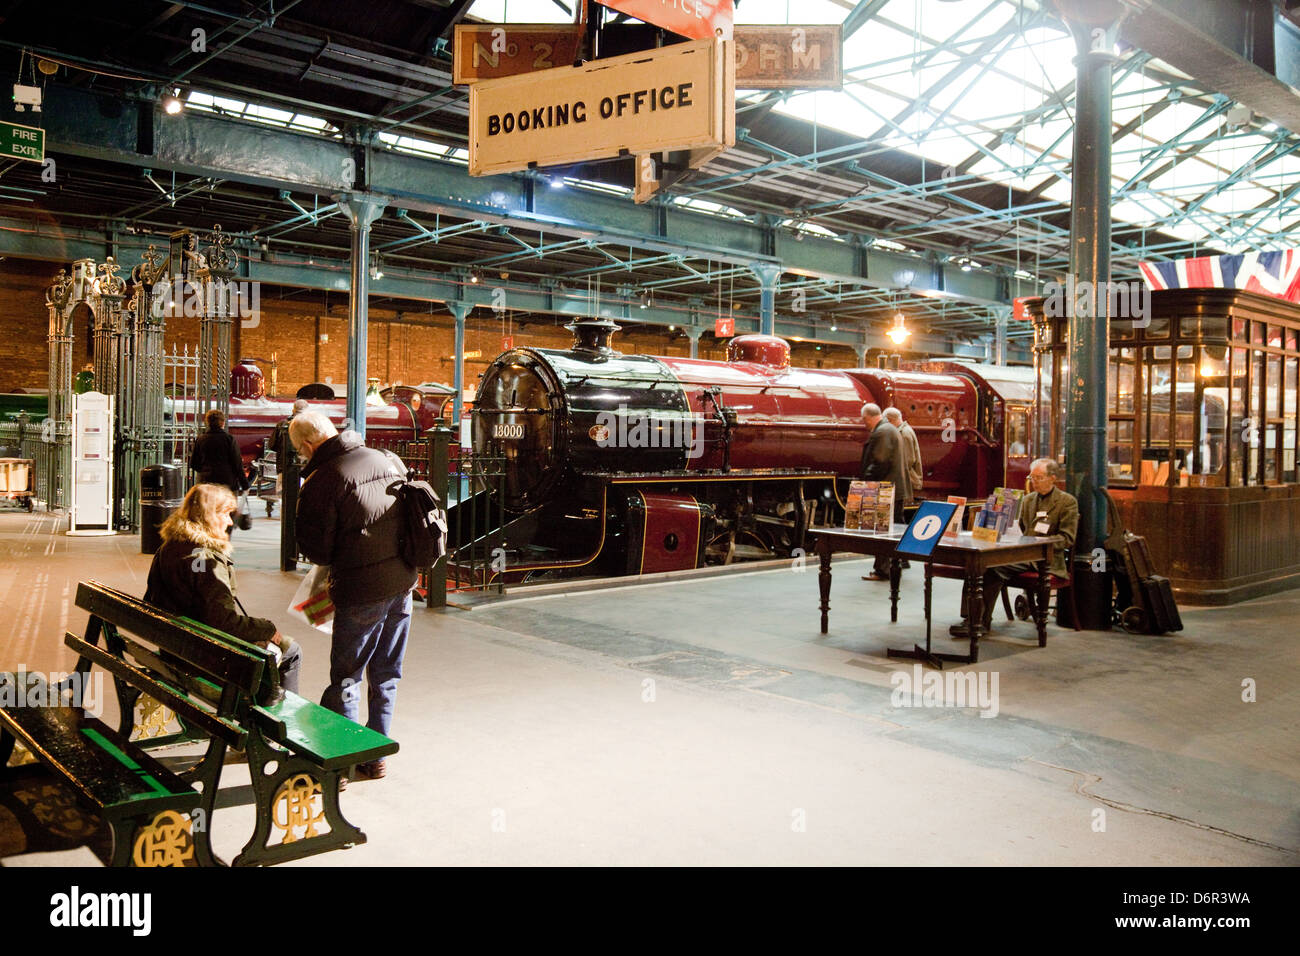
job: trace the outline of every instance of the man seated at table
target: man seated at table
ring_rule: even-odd
[[[1054,545],[1049,570],[1054,577],[1065,579],[1069,574],[1065,558],[1066,549],[1072,547],[1076,538],[1079,516],[1077,500],[1071,495],[1055,487],[1060,468],[1053,459],[1043,458],[1032,462],[1029,479],[1032,489],[1022,500],[1019,512],[1019,527],[1023,534],[1041,536],[1059,535],[1063,539]],[[990,630],[993,611],[1003,584],[1019,574],[1038,570],[1035,563],[1018,563],[989,569],[985,574],[983,584],[984,607],[982,624],[985,631]],[[970,637],[967,623],[950,626],[950,635],[964,639]],[[962,601],[964,609],[969,607],[969,595],[964,588]]]

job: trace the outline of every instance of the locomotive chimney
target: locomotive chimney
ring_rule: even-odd
[[[621,329],[619,325],[609,319],[581,318],[566,326],[575,335],[571,350],[592,352],[602,354],[615,354],[610,344],[613,333]]]

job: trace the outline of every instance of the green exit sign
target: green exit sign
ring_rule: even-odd
[[[42,129],[3,122],[0,122],[0,159],[9,158],[33,161],[39,163],[44,160],[44,140],[45,134]]]

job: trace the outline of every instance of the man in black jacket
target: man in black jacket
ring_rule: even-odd
[[[315,564],[330,566],[330,594],[335,606],[329,685],[321,698],[322,705],[356,721],[359,714],[360,683],[364,675],[368,688],[367,726],[388,736],[408,636],[416,571],[400,558],[398,538],[403,526],[401,505],[395,485],[405,476],[390,456],[365,446],[355,431],[339,434],[330,420],[319,411],[306,411],[295,417],[289,428],[290,440],[300,455],[307,459],[297,505],[296,533],[299,551]],[[374,779],[385,775],[383,759],[358,766],[359,775]]]
[[[869,481],[890,481],[894,491],[893,522],[904,521],[903,504],[910,492],[900,436],[897,429],[885,419],[879,406],[873,403],[866,403],[861,411],[864,422],[871,431],[863,451],[861,467],[862,478]],[[875,561],[872,574],[867,579],[888,580],[888,560],[879,556]]]
[[[225,485],[237,495],[248,488],[250,484],[244,471],[242,459],[236,440],[224,428],[226,417],[220,409],[210,409],[205,416],[207,431],[196,439],[190,461],[190,468],[198,475],[198,482]]]

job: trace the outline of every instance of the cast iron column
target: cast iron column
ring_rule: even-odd
[[[364,439],[366,428],[365,406],[367,383],[369,252],[370,225],[379,217],[387,202],[386,198],[352,194],[339,199],[339,206],[348,217],[351,229],[351,278],[349,312],[348,371],[346,405],[346,417],[351,420],[353,429]]]
[[[780,266],[774,263],[760,261],[750,263],[749,268],[759,280],[761,293],[760,304],[760,330],[763,335],[774,335],[774,297],[776,284],[780,277],[782,270]]]
[[[465,324],[467,316],[474,306],[470,302],[450,301],[446,304],[454,319],[454,375],[453,384],[455,391],[453,398],[453,420],[456,430],[462,428],[461,424],[464,384],[464,358]]]
[[[1082,628],[1109,629],[1112,580],[1103,562],[1094,562],[1093,550],[1103,545],[1107,512],[1104,495],[1107,479],[1107,429],[1108,313],[1106,292],[1110,278],[1111,217],[1112,87],[1113,50],[1124,8],[1117,0],[1056,0],[1076,43],[1076,102],[1072,166],[1071,251],[1065,305],[1068,318],[1069,380],[1063,384],[1066,390],[1065,456],[1067,490],[1078,499],[1080,518],[1073,565],[1076,604]]]
[[[696,327],[688,326],[684,330],[689,340],[689,358],[698,358],[698,349],[699,341],[703,333],[703,329]]]

